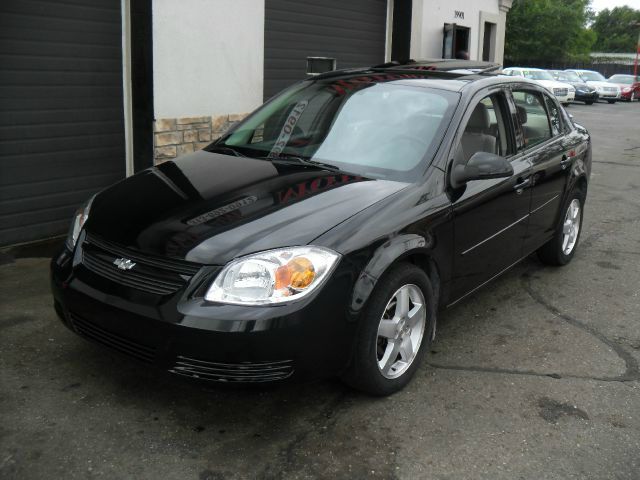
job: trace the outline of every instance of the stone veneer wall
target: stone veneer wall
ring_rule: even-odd
[[[200,149],[206,146],[214,140],[218,138],[232,126],[244,118],[248,114],[230,114],[229,115],[171,118],[156,119],[154,123],[154,163],[157,164]]]

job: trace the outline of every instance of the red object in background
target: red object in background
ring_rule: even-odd
[[[640,100],[640,81],[636,81],[631,84],[627,84],[612,82],[613,83],[620,87],[621,91],[621,99],[624,100],[629,101],[632,99],[632,95],[635,100]],[[634,77],[638,80],[637,76]]]

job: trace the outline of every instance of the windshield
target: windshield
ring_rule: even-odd
[[[540,70],[541,71],[531,70],[525,70],[524,73],[525,78],[526,78],[534,80],[549,80],[553,81],[553,78],[548,72]]]
[[[336,166],[345,171],[371,177],[413,181],[416,173],[431,161],[440,142],[459,97],[457,93],[385,82],[399,79],[400,75],[376,75],[375,79],[366,76],[339,80],[331,79],[301,82],[284,91],[262,107],[208,149],[232,148],[243,155],[268,160],[296,160],[295,157]]]
[[[582,81],[579,76],[575,73],[573,72],[569,72],[559,71],[554,73],[554,76],[558,81],[563,82],[582,82]]]
[[[600,73],[592,71],[582,71],[584,72],[579,72],[579,76],[585,81],[606,81],[605,79]]]
[[[634,81],[634,77],[631,75],[615,75],[611,77],[610,77],[608,81],[614,83],[631,85]]]

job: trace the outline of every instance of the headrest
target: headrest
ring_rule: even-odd
[[[490,120],[489,113],[487,108],[484,104],[480,103],[475,107],[468,122],[467,129],[479,131],[484,131],[490,127]]]
[[[526,109],[523,107],[518,105],[517,108],[517,113],[520,120],[521,124],[523,124],[527,123],[528,118]]]

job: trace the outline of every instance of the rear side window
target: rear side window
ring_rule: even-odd
[[[514,90],[513,95],[518,111],[518,116],[522,125],[524,137],[525,148],[528,149],[545,142],[552,137],[552,133],[549,118],[544,103],[543,95],[539,92],[526,90]]]

